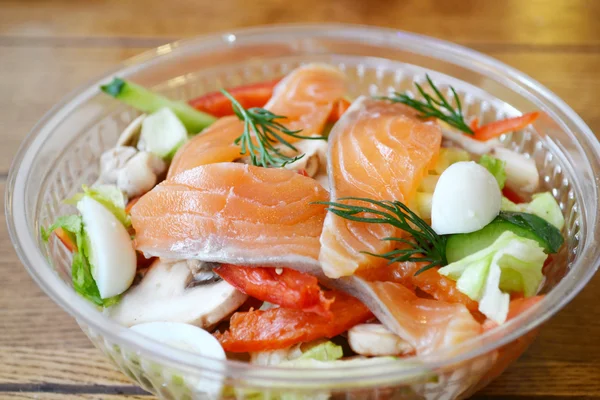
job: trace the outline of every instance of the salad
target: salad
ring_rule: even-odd
[[[503,147],[499,136],[523,129],[539,118],[537,112],[497,121],[479,121],[464,114],[458,94],[452,87],[441,88],[427,75],[424,84],[415,84],[415,94],[390,92],[387,96],[347,98],[347,79],[340,70],[322,63],[300,66],[279,80],[223,90],[185,102],[171,100],[118,77],[101,91],[139,110],[141,114],[124,130],[115,147],[101,155],[98,180],[67,201],[75,209],[42,231],[42,239],[58,238],[72,253],[72,282],[75,290],[120,324],[165,343],[215,358],[243,360],[256,364],[321,368],[388,357],[399,358],[432,354],[474,338],[512,318],[539,301],[546,261],[563,246],[563,213],[551,193],[539,191],[539,174],[534,160]]]

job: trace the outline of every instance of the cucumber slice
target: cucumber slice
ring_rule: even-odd
[[[101,86],[101,90],[105,93],[145,113],[152,113],[164,107],[168,107],[175,113],[191,134],[195,134],[199,132],[216,121],[215,117],[209,114],[196,110],[185,102],[175,101],[155,93],[141,86],[119,78],[115,78],[112,82],[106,85]]]
[[[536,215],[542,218],[550,223],[560,230],[563,228],[565,223],[563,215],[559,205],[550,192],[546,192],[542,193],[539,193],[532,196],[533,200],[529,203],[516,204],[505,198],[502,199],[502,203],[501,210],[506,211],[516,211],[528,213]]]
[[[138,146],[145,151],[151,152],[164,159],[170,159],[178,148],[187,140],[187,131],[185,127],[173,111],[168,108],[163,108],[146,117],[142,123],[142,129]]]
[[[561,246],[564,240],[559,230],[548,222],[536,215],[518,212],[500,212],[500,214],[489,224],[480,230],[465,234],[455,234],[448,237],[446,248],[446,256],[449,264],[468,256],[489,246],[505,231],[510,231],[519,236],[537,241],[546,253],[556,253]]]

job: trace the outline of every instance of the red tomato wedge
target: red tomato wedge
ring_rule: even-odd
[[[518,117],[500,120],[478,127],[474,132],[474,137],[476,140],[485,141],[495,138],[503,134],[508,132],[522,129],[535,121],[539,116],[539,112],[531,112]]]
[[[257,299],[275,304],[285,308],[301,310],[314,313],[331,318],[330,306],[333,300],[325,297],[324,293],[320,287],[317,279],[313,276],[290,269],[284,268],[279,275],[275,268],[261,267],[251,267],[222,264],[213,271],[230,284],[242,292]]]
[[[272,95],[274,87],[281,79],[277,79],[272,81],[264,82],[227,89],[230,94],[246,109],[254,107],[262,107],[268,102]],[[189,101],[191,106],[200,111],[206,112],[216,117],[222,117],[234,114],[230,100],[225,97],[221,92],[212,92]]]
[[[231,317],[229,330],[224,333],[216,332],[215,336],[227,352],[250,352],[276,350],[288,347],[298,343],[307,342],[322,338],[331,338],[344,332],[356,325],[373,318],[372,314],[365,305],[355,298],[342,292],[334,291],[325,292],[325,297],[334,300],[330,308],[332,319],[323,316],[298,310],[282,308],[275,308],[263,311],[237,312]]]
[[[328,119],[328,122],[333,123],[337,122],[345,112],[350,106],[351,104],[348,100],[344,99],[340,99],[334,106],[334,107]]]

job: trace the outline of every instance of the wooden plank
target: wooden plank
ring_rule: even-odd
[[[18,0],[4,0],[0,17],[0,35],[10,38],[28,37],[43,41],[57,37],[68,38],[97,37],[174,38],[195,36],[204,33],[259,25],[304,22],[338,22],[377,25],[421,33],[464,43],[503,43],[552,46],[595,46],[600,44],[596,16],[600,14],[600,3],[592,0],[513,0],[491,1],[486,0],[450,1],[421,0],[375,3],[358,0],[308,0],[298,1],[276,0],[265,1],[229,0],[201,2],[190,0],[171,2],[156,0],[119,1],[115,0],[85,2],[32,0],[25,2]]]
[[[108,394],[102,393],[98,394],[72,393],[48,393],[47,391],[41,392],[13,392],[1,393],[0,395],[2,399],[29,399],[62,400],[66,399],[73,400],[121,400],[125,399],[136,400],[136,399],[143,400],[150,400],[156,398],[148,394],[146,395],[138,395],[118,394],[118,391],[114,391],[115,394]]]

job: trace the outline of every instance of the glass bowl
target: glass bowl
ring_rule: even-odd
[[[51,298],[74,317],[93,343],[120,369],[143,388],[166,399],[213,398],[289,399],[296,398],[389,398],[446,399],[465,398],[491,381],[522,353],[534,338],[538,327],[571,300],[589,280],[599,265],[600,248],[593,243],[600,233],[598,207],[599,201],[600,147],[594,135],[574,111],[549,90],[527,76],[485,55],[444,41],[388,29],[341,25],[299,25],[266,27],[212,35],[165,45],[124,62],[118,69],[72,93],[41,120],[24,141],[11,167],[6,195],[6,212],[11,238],[21,260],[34,279]],[[218,361],[171,348],[144,337],[112,321],[74,292],[70,285],[70,256],[56,240],[45,246],[39,236],[40,226],[48,226],[57,216],[71,211],[60,201],[74,194],[83,183],[92,183],[97,176],[99,154],[114,145],[120,132],[136,115],[136,111],[101,93],[98,85],[109,82],[114,75],[130,79],[176,99],[188,99],[215,89],[271,79],[283,75],[302,63],[317,61],[336,65],[348,73],[351,95],[382,93],[392,89],[398,91],[411,90],[414,82],[422,80],[426,72],[443,85],[451,84],[458,90],[466,113],[485,121],[539,109],[544,115],[530,129],[503,137],[505,145],[533,157],[540,171],[543,189],[550,190],[559,202],[565,217],[565,244],[546,269],[546,278],[542,291],[546,296],[539,304],[503,326],[462,345],[428,357],[384,362],[365,368],[352,367],[302,371],[271,367],[259,367],[235,361]]]

